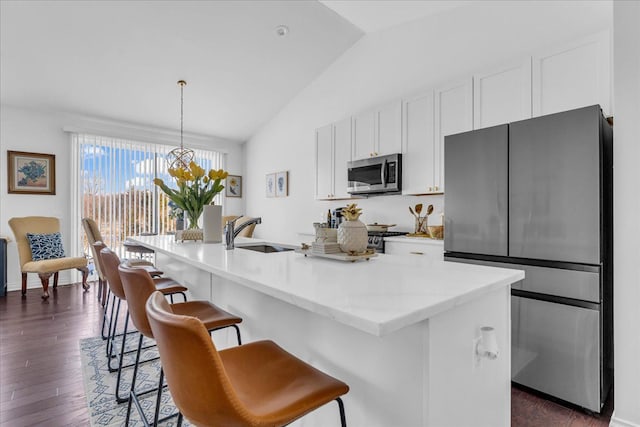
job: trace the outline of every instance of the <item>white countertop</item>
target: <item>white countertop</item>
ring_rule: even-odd
[[[268,254],[237,248],[244,244],[265,242],[258,239],[236,238],[236,250],[226,250],[223,244],[206,244],[190,241],[182,243],[174,241],[173,236],[137,236],[131,238],[142,245],[171,256],[190,265],[236,282],[273,297],[377,336],[381,336],[424,320],[490,292],[509,285],[524,278],[524,271],[480,266],[413,257],[408,257],[380,254],[368,261],[346,262],[305,256],[292,251]]]

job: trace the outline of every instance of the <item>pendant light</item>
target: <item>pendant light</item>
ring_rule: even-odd
[[[169,168],[176,169],[180,168],[187,169],[194,156],[194,151],[184,147],[183,140],[183,91],[186,81],[180,79],[177,83],[180,87],[180,146],[170,151],[167,155],[167,161]]]

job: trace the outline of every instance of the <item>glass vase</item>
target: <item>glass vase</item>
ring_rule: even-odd
[[[428,216],[423,216],[425,217],[416,217],[415,221],[415,225],[414,234],[423,235],[427,235],[428,233],[428,229],[427,227],[428,223],[427,218],[428,220]]]
[[[187,229],[198,229],[198,221],[202,213],[202,209],[198,211],[185,211],[185,215],[187,220],[188,220],[188,224]]]

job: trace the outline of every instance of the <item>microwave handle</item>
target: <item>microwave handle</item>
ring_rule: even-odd
[[[386,187],[387,185],[387,160],[385,159],[382,165],[381,175],[381,179],[383,187]]]

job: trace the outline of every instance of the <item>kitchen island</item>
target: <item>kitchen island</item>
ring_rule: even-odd
[[[242,249],[242,245],[263,242],[257,239],[236,239],[236,250],[225,250],[224,245],[174,241],[172,236],[141,236],[133,239],[156,252],[156,262],[159,268],[188,287],[192,298],[209,300],[243,318],[241,326],[244,342],[270,338],[302,359],[349,384],[351,390],[344,398],[349,426],[505,426],[510,425],[510,285],[524,278],[523,271],[485,267],[426,259],[382,254],[367,261],[351,263],[305,256],[294,252],[263,253]],[[495,329],[499,355],[495,360],[475,357],[476,342],[484,325]],[[336,405],[330,404],[298,421],[295,426],[339,426]],[[235,345],[233,334],[219,330],[213,338],[219,348]]]

